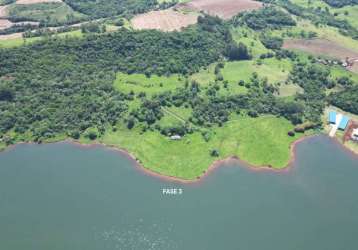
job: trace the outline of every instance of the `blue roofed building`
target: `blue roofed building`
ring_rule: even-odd
[[[331,111],[329,112],[328,121],[329,123],[334,124],[336,123],[336,119],[337,113],[335,111]]]
[[[346,116],[343,116],[340,123],[339,124],[338,128],[342,130],[345,130],[348,124],[349,120],[350,119]]]

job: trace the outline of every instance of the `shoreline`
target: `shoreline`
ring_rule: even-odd
[[[287,173],[292,168],[296,158],[296,151],[297,145],[306,140],[323,134],[317,134],[313,135],[304,136],[291,143],[290,148],[290,159],[286,166],[282,168],[275,168],[269,165],[259,165],[257,166],[243,160],[236,156],[230,156],[220,160],[216,160],[211,164],[208,167],[202,174],[193,179],[185,179],[178,177],[167,175],[165,175],[150,169],[144,166],[137,157],[128,151],[115,145],[112,145],[99,142],[87,143],[89,144],[83,143],[77,140],[67,139],[60,141],[42,143],[42,145],[59,143],[68,143],[83,148],[102,147],[117,152],[124,156],[134,164],[135,169],[143,174],[168,182],[180,184],[198,184],[208,177],[209,175],[220,167],[224,166],[229,163],[238,163],[242,166],[251,171],[258,172],[266,172]],[[331,142],[339,144],[342,149],[348,152],[354,157],[358,157],[357,153],[344,145],[337,138],[331,138]],[[41,145],[41,144],[34,142],[21,142],[11,145],[0,151],[0,153],[9,150],[13,150],[16,146],[24,144],[32,144]],[[327,136],[324,133],[323,136]]]

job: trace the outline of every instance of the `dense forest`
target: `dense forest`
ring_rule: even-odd
[[[157,31],[142,31],[134,32],[123,29],[118,32],[99,36],[88,36],[83,39],[50,39],[30,45],[11,49],[0,49],[0,126],[2,134],[12,129],[18,133],[31,132],[35,139],[39,140],[64,133],[77,137],[91,127],[97,128],[96,133],[103,133],[106,125],[113,124],[122,118],[122,113],[126,108],[125,101],[128,97],[114,90],[112,85],[117,71],[132,73],[137,72],[149,75],[155,73],[159,75],[175,73],[187,74],[218,60],[226,54],[227,46],[233,44],[226,26],[208,17],[202,19],[200,24],[195,28],[182,32],[164,33]]]
[[[344,90],[336,93],[332,93],[329,97],[329,100],[331,104],[336,106],[346,111],[356,114],[358,114],[358,86],[356,85],[354,86],[349,86]]]
[[[304,115],[307,120],[317,123],[320,123],[321,119],[321,115],[325,106],[325,100],[326,96],[325,91],[328,86],[332,84],[330,78],[329,80],[330,71],[322,66],[316,64],[306,63],[299,63],[295,65],[293,70],[290,75],[290,80],[300,86],[304,89],[304,93],[297,95],[297,99],[304,103],[305,108]]]
[[[245,13],[241,13],[233,18],[232,23],[237,26],[245,24],[252,29],[257,30],[261,30],[270,28],[275,29],[280,28],[286,26],[295,26],[296,22],[292,18],[290,15],[285,12],[274,7],[261,8],[262,9]]]

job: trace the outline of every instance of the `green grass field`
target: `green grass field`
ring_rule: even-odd
[[[0,41],[0,48],[9,48],[21,46],[25,44],[25,40],[22,38],[13,38],[15,39],[1,40]],[[34,41],[35,41],[35,39],[31,39]],[[38,38],[37,40],[39,40]],[[31,40],[29,41],[31,42]]]
[[[144,91],[147,95],[151,96],[158,93],[170,90],[174,90],[179,87],[184,85],[184,78],[177,75],[172,75],[167,77],[165,76],[161,76],[153,75],[148,78],[143,74],[132,74],[130,75],[122,73],[118,73],[115,80],[114,84],[115,88],[124,93],[129,93],[132,91],[137,94]]]
[[[224,78],[230,82],[234,82],[236,83],[240,80],[248,81],[252,75],[255,71],[261,78],[267,78],[270,83],[283,82],[287,79],[289,73],[292,68],[291,62],[288,60],[278,60],[274,58],[268,58],[270,59],[260,60],[261,64],[256,61],[240,61],[227,63],[222,71]]]
[[[176,107],[172,106],[174,107],[162,107],[162,110],[165,116],[156,123],[162,127],[170,127],[183,125],[188,122],[189,118],[192,114],[192,109],[190,108],[182,108]]]
[[[0,48],[9,48],[21,46],[26,44],[30,44],[43,39],[46,39],[46,37],[33,37],[29,38],[17,38],[5,40],[0,40]],[[61,38],[68,37],[82,37],[83,35],[81,31],[82,30],[75,30],[73,31],[65,32],[52,35],[52,37],[56,37],[56,36]]]
[[[351,72],[339,66],[334,66],[336,67],[330,67],[331,71],[331,78],[334,79],[341,77],[347,77],[351,78],[354,82],[354,83],[358,84],[358,74]]]
[[[293,96],[297,93],[303,93],[303,89],[297,85],[295,84],[290,83],[288,84],[281,84],[279,88],[279,96],[282,97],[288,97]]]
[[[238,42],[237,43],[241,42],[247,46],[251,54],[254,58],[256,58],[262,54],[270,52],[260,41],[258,33],[255,32],[249,29],[241,27],[237,27],[239,28],[235,28],[231,29],[231,33],[233,37],[234,41]]]
[[[284,82],[287,78],[292,67],[292,63],[287,59],[282,60],[278,60],[274,58],[268,58],[270,59],[259,60],[259,62],[255,60],[246,61],[242,61],[226,62],[224,67],[221,71],[223,78],[229,82],[229,86],[233,88],[235,87],[240,88],[237,84],[240,80],[248,81],[251,77],[255,71],[258,75],[258,76],[262,78],[266,77],[270,83]],[[215,65],[211,65],[207,68],[203,69],[189,78],[195,80],[204,86],[215,81],[215,76],[214,71]]]
[[[20,5],[14,4],[9,6],[8,11],[10,18],[16,18],[27,19],[32,21],[45,22],[50,25],[54,24],[59,24],[63,23],[64,24],[68,22],[75,22],[80,21],[86,19],[86,15],[80,13],[75,11],[65,3],[35,3],[37,4],[24,5]]]
[[[21,38],[16,38],[4,40],[0,40],[0,48],[9,48],[21,46],[26,44],[30,44],[43,39],[47,39],[47,37],[43,37],[39,36],[41,37]],[[68,37],[75,37],[80,38],[84,36],[80,29],[59,33],[50,36],[53,37],[63,38]],[[112,25],[106,25],[107,32],[115,32],[118,28]]]
[[[144,167],[164,175],[177,177],[190,180],[202,175],[215,160],[222,159],[232,156],[237,156],[241,159],[253,165],[257,166],[270,165],[274,168],[280,169],[286,166],[290,159],[290,144],[302,136],[301,134],[294,137],[288,137],[287,132],[293,129],[293,125],[288,121],[283,118],[278,118],[271,116],[265,116],[257,118],[252,118],[241,116],[232,119],[222,127],[216,127],[211,130],[211,138],[207,143],[199,132],[187,135],[178,141],[173,141],[157,132],[151,131],[141,133],[141,129],[137,128],[129,130],[121,126],[116,132],[108,132],[99,141],[106,144],[125,149],[131,153],[142,163]],[[220,155],[218,158],[210,156],[210,152],[214,149],[219,150]]]

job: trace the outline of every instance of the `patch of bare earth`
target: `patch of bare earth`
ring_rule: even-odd
[[[156,29],[164,31],[172,31],[181,29],[197,22],[198,15],[193,13],[186,14],[176,11],[172,9],[166,9],[168,10],[153,11],[143,14],[141,14],[133,18],[131,21],[133,28],[138,29]]]
[[[178,8],[188,9],[194,11],[202,11],[210,15],[218,16],[224,19],[229,19],[234,16],[241,12],[255,10],[260,8],[264,5],[260,2],[252,0],[192,0],[192,1],[178,5]]]
[[[6,19],[0,19],[0,30],[6,29],[16,25],[17,26],[26,25],[39,26],[39,22],[35,22],[27,21],[14,23]]]
[[[13,23],[6,19],[0,19],[0,30],[10,28],[13,24]]]
[[[17,0],[16,3],[19,4],[28,4],[43,3],[61,2],[63,1],[61,0]]]
[[[300,50],[316,55],[328,56],[342,60],[344,60],[348,57],[349,58],[358,58],[358,53],[354,51],[341,46],[334,42],[324,39],[292,39],[284,41],[283,48],[288,49],[295,49]]]
[[[10,40],[20,38],[22,38],[22,34],[24,33],[21,32],[19,33],[14,33],[6,35],[0,35],[0,40]]]
[[[4,6],[0,6],[0,18],[4,18],[7,17],[7,7],[9,6],[6,5]]]
[[[348,67],[349,70],[353,72],[358,74],[358,60],[356,60],[353,65]]]

